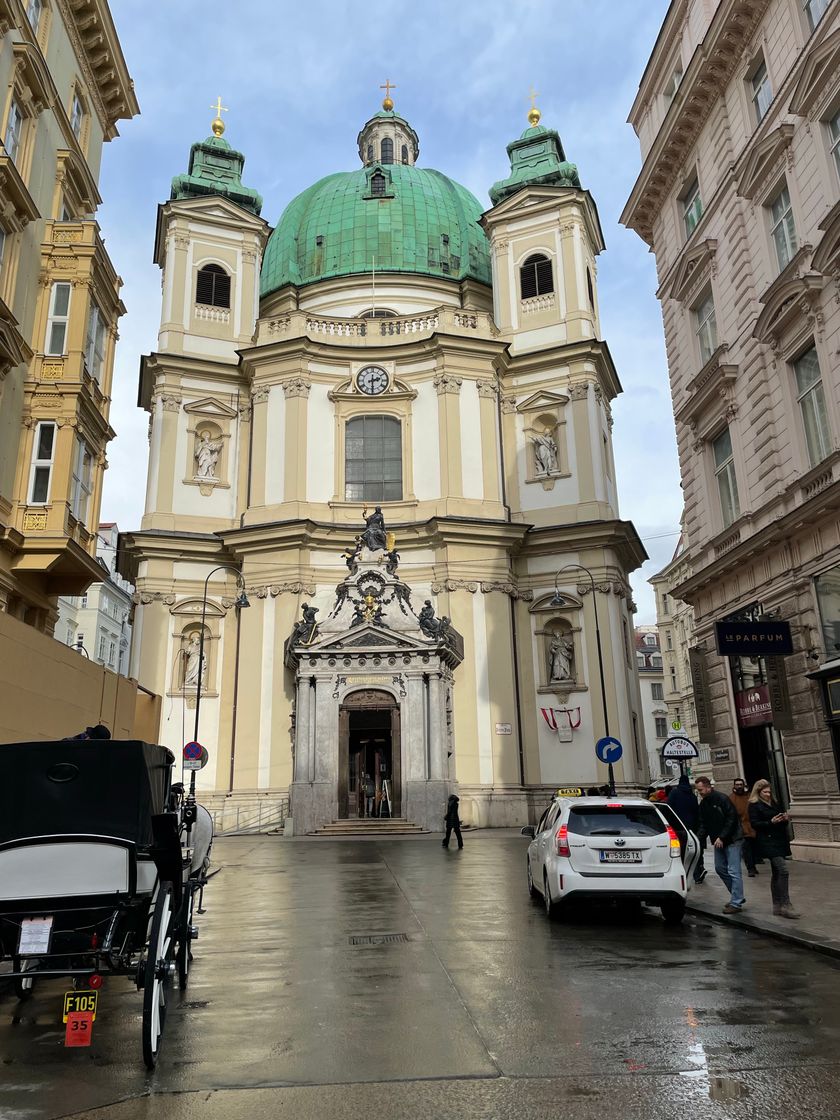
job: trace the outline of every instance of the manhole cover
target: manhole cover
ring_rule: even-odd
[[[360,946],[372,946],[397,943],[405,943],[409,941],[408,935],[404,933],[389,933],[385,934],[355,935],[350,937],[349,941],[351,945]]]

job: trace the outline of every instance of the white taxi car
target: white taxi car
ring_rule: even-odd
[[[527,882],[532,899],[542,896],[548,917],[554,917],[567,900],[634,900],[660,907],[666,924],[681,923],[685,910],[687,893],[700,849],[697,838],[667,804],[650,802],[642,798],[569,796],[562,790],[542,816],[537,826],[527,826],[520,831],[532,839],[527,851]]]

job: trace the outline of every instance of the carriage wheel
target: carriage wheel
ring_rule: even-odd
[[[166,1016],[168,995],[171,979],[174,938],[171,883],[162,883],[158,892],[152,920],[147,959],[145,964],[142,1036],[143,1056],[147,1068],[154,1069],[157,1059]]]
[[[30,978],[16,978],[13,983],[13,986],[16,997],[20,1002],[31,998],[35,982],[34,977]],[[26,971],[34,965],[33,961],[23,962],[19,957],[13,957],[13,971]]]
[[[176,953],[176,958],[180,990],[186,990],[188,983],[188,978],[191,956],[192,927],[195,893],[191,883],[186,883],[184,890],[183,910],[181,927],[178,933],[178,945]]]

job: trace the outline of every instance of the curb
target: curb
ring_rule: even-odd
[[[777,940],[840,960],[840,941],[820,939],[816,936],[790,930],[773,928],[745,915],[737,917],[724,914],[687,902],[687,910],[691,913],[725,925]]]

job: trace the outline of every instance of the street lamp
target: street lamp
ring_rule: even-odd
[[[563,606],[564,600],[558,585],[559,576],[567,571],[576,570],[584,572],[588,577],[591,585],[595,624],[596,643],[605,734],[608,738],[610,734],[607,697],[606,693],[602,650],[597,605],[597,600],[594,577],[591,571],[581,564],[566,564],[555,573],[555,592],[551,602],[551,606]],[[612,763],[608,763],[609,784],[611,797],[615,795],[615,777]]]
[[[198,674],[196,689],[196,710],[194,734],[194,740],[198,743],[202,680],[204,669],[204,650],[205,626],[208,586],[209,580],[214,573],[221,570],[232,572],[237,576],[238,595],[234,605],[237,610],[250,606],[246,593],[244,579],[240,570],[228,565],[219,565],[210,571],[205,579],[202,604],[201,628],[199,638]]]

